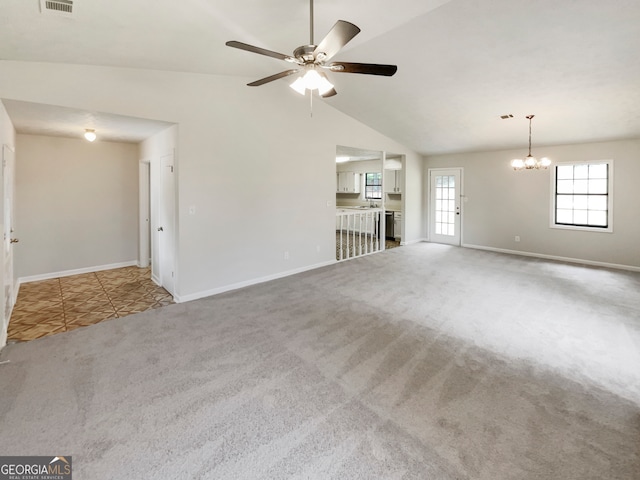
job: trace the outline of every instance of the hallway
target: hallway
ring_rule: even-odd
[[[26,341],[95,324],[106,320],[165,306],[174,303],[170,294],[151,280],[150,269],[133,266],[27,283],[20,286],[18,298],[12,313],[8,329],[8,342]]]

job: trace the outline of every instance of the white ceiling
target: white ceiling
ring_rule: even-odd
[[[98,141],[107,141],[129,143],[137,143],[169,127],[172,124],[165,122],[131,117],[100,112],[92,112],[57,106],[46,105],[35,103],[3,99],[3,102],[15,128],[20,133],[77,138],[81,138],[87,128],[95,129]]]
[[[398,72],[393,78],[330,73],[339,95],[326,100],[328,104],[423,154],[526,147],[528,126],[525,115],[534,114],[533,139],[534,146],[640,137],[640,2],[636,0],[360,0],[315,0],[316,44],[339,18],[357,24],[363,31],[334,58],[345,61],[398,64]],[[41,15],[38,0],[1,0],[0,59],[119,66],[239,76],[244,83],[290,68],[287,63],[224,46],[226,40],[237,40],[287,54],[309,40],[308,0],[286,0],[267,2],[263,0],[146,0],[74,1],[74,18]],[[260,87],[266,96],[274,89],[288,88],[285,79]],[[30,123],[25,107],[19,129],[40,128]],[[500,120],[501,114],[514,114],[514,119]],[[14,109],[8,108],[13,121]]]

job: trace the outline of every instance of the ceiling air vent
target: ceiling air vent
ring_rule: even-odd
[[[40,9],[42,14],[47,14],[65,16],[69,17],[73,16],[73,0],[40,0]]]

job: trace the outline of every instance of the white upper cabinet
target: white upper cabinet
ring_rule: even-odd
[[[353,172],[344,171],[342,172],[337,172],[337,193],[360,193],[360,174]]]
[[[402,180],[403,170],[396,170],[384,169],[384,189],[385,193],[392,193],[398,194],[402,192]]]

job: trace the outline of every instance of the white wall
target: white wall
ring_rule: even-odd
[[[407,244],[425,240],[427,227],[426,222],[426,208],[427,204],[426,199],[425,166],[423,161],[415,156],[405,156],[404,185],[402,189],[403,215],[404,218],[403,243]]]
[[[0,92],[7,98],[169,121],[178,124],[178,255],[179,273],[176,294],[184,300],[238,285],[335,261],[335,153],[337,144],[372,150],[389,151],[407,156],[408,176],[420,176],[422,167],[420,155],[328,106],[331,100],[314,102],[313,119],[309,114],[309,103],[280,81],[257,88],[246,87],[246,79],[221,76],[28,62],[0,61]],[[405,213],[418,224],[407,228],[407,240],[419,238],[422,227],[422,182],[415,184],[416,192],[406,194]],[[197,215],[188,215],[189,206],[196,206]],[[48,88],[42,89],[41,78],[47,78]],[[289,260],[284,260],[284,251],[289,252]]]
[[[0,148],[1,150],[3,145],[7,145],[15,151],[16,135],[14,127],[2,102],[0,100]],[[0,348],[4,347],[6,343],[7,337],[8,318],[4,318],[4,314],[0,313]],[[0,194],[0,238],[4,238],[4,234],[8,234],[11,232],[4,232],[4,224],[2,214],[4,211],[4,195]],[[3,260],[0,264],[2,271],[0,282],[1,291],[5,292],[4,285],[4,255],[2,255]],[[0,312],[4,312],[5,310],[4,299],[4,295],[0,295]],[[0,173],[0,185],[4,183]],[[3,152],[0,150],[0,158]],[[4,190],[0,187],[0,193]]]
[[[509,164],[510,160],[522,156],[523,150],[500,151],[434,156],[425,158],[425,167],[464,167],[464,188],[468,201],[463,204],[463,244],[581,260],[597,263],[636,267],[640,267],[640,223],[638,215],[640,204],[638,185],[640,178],[640,140],[622,141],[560,146],[535,147],[534,152],[539,157],[547,156],[555,162],[563,162],[614,159],[613,194],[613,233],[567,230],[550,228],[551,170],[514,171]],[[521,243],[514,242],[515,235],[521,236]]]
[[[79,139],[17,134],[16,154],[15,223],[21,244],[14,251],[16,272],[20,278],[55,274],[72,270],[132,262],[137,259],[138,217],[138,145],[96,141],[92,143]]]

